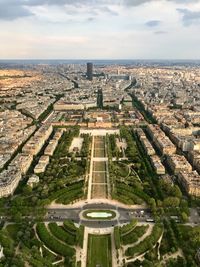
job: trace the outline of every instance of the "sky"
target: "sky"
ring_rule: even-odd
[[[0,59],[200,59],[200,0],[0,0]]]

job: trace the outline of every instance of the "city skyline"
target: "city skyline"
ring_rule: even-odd
[[[10,0],[8,1],[0,0],[0,23],[1,31],[0,36],[2,41],[0,45],[0,59],[36,59],[40,58],[45,59],[112,59],[200,59],[200,53],[198,48],[198,44],[200,40],[199,34],[200,20],[200,0],[187,0],[181,1],[177,0],[137,1],[114,1],[110,0],[98,1],[90,0],[84,1],[78,0],[74,1],[64,0],[58,2],[51,0],[31,0],[27,1],[23,0],[18,1]]]

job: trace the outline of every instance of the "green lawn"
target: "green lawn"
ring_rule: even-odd
[[[88,246],[87,265],[87,267],[95,267],[98,265],[102,267],[111,267],[112,265],[111,245],[111,239],[110,235],[89,235]]]
[[[93,165],[93,171],[97,171],[95,172],[99,171],[97,172],[106,171],[106,163],[104,162],[99,161],[101,162],[96,161],[98,162],[94,162]]]
[[[106,156],[105,147],[105,138],[100,136],[101,137],[95,137],[94,142],[94,157],[104,157]]]
[[[95,146],[94,151],[94,157],[105,157],[106,153],[105,155],[105,148],[101,147],[103,148],[96,148]]]

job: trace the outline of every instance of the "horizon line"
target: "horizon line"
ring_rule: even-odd
[[[1,59],[0,57],[0,61],[26,61],[30,60],[34,61],[43,60],[43,61],[48,60],[55,60],[72,61],[101,61],[105,60],[116,61],[130,60],[137,61],[145,61],[143,60],[153,61],[157,60],[164,61],[175,61],[173,60],[180,61],[200,61],[200,58],[196,59],[188,58],[134,58],[101,58],[103,59],[97,58],[81,58],[77,59],[69,58],[19,58],[5,59],[7,58]]]

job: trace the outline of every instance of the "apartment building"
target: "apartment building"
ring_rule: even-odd
[[[193,195],[199,197],[200,195],[200,175],[195,171],[191,172],[187,171],[180,171],[178,175],[179,182],[180,182],[188,194]]]

